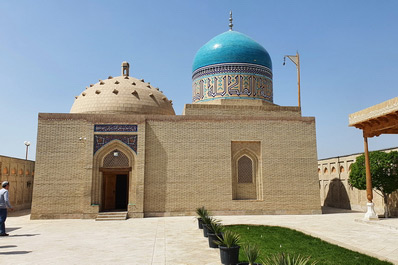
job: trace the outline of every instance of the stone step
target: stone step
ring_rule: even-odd
[[[127,218],[127,212],[102,212],[98,214],[95,220],[98,221],[111,221],[122,220],[126,220]]]
[[[100,218],[98,217],[94,220],[97,221],[123,221],[127,219],[125,218]]]
[[[127,211],[117,211],[115,212],[100,212],[97,214],[101,216],[102,215],[126,215],[127,213]]]
[[[127,212],[123,213],[99,213],[98,216],[111,216],[109,217],[116,216],[126,216],[127,214]]]

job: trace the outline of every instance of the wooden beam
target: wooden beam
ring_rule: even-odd
[[[376,118],[377,119],[373,119],[369,121],[372,127],[376,125],[380,125],[380,121]]]
[[[398,113],[396,112],[387,114],[386,115],[382,117],[385,117],[389,119],[396,120],[398,120]]]
[[[398,128],[388,128],[386,129],[381,131],[382,134],[398,134]]]
[[[363,123],[356,124],[355,127],[359,128],[359,126],[363,126],[361,128],[366,136],[367,137],[379,136],[381,134],[387,133],[386,134],[398,133],[398,120],[397,120],[390,115],[385,115],[385,116],[377,118],[377,122],[375,119],[363,122]]]
[[[132,167],[128,167],[112,168],[108,168],[100,167],[99,170],[100,172],[109,173],[109,172],[116,173],[123,173],[130,172],[132,169]]]
[[[388,123],[390,119],[389,120],[388,116],[382,116],[377,118],[375,118],[381,122],[379,123]]]
[[[365,121],[361,123],[366,127],[371,127],[372,125],[373,124],[369,121]]]

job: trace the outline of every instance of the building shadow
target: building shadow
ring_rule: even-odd
[[[8,236],[10,237],[30,237],[39,235],[41,234],[17,234],[13,235]]]
[[[23,254],[27,254],[33,252],[31,251],[0,251],[0,255],[8,255]],[[0,249],[13,248],[17,247],[17,245],[3,245],[5,246],[0,246]]]
[[[168,173],[167,158],[168,156],[166,151],[154,128],[149,123],[146,127],[146,138],[151,139],[150,144],[146,142],[146,147],[145,154],[146,158],[145,163],[147,165],[151,165],[156,163],[156,170],[153,166],[148,166],[148,168],[145,168],[145,174],[152,175],[156,175],[157,179],[147,178],[144,179],[145,183],[145,187],[151,187],[150,191],[144,193],[144,208],[147,204],[152,206],[144,211],[150,213],[144,217],[152,217],[157,216],[157,212],[161,217],[166,211],[166,203],[167,193],[166,184],[168,180],[167,171]],[[157,196],[153,196],[154,193]]]
[[[338,208],[323,206],[321,207],[322,213],[323,214],[333,214],[350,213],[363,213],[363,211],[359,211],[347,209]]]
[[[19,210],[11,212],[9,210],[8,215],[8,217],[19,217],[23,216],[30,215],[31,211],[30,209],[25,209],[23,210]]]
[[[20,227],[7,227],[6,230],[7,232],[11,232],[22,228]]]
[[[29,237],[39,235],[41,234],[10,234],[9,237],[24,237],[22,236]],[[6,232],[9,232],[7,233],[15,231],[21,228],[22,227],[8,227],[6,228]]]
[[[334,178],[336,179],[334,179],[330,181],[328,193],[324,201],[324,206],[338,208],[344,209],[351,210],[351,206],[349,197],[346,189],[344,185],[340,179]]]
[[[390,210],[390,214],[392,218],[393,217],[397,218],[398,216],[398,191],[394,191],[389,197],[388,202],[388,206]]]
[[[18,247],[15,245],[3,245],[5,246],[0,246],[0,248],[7,248]]]
[[[0,252],[0,255],[9,255],[24,254],[28,254],[32,252],[33,251],[10,251],[6,252]]]

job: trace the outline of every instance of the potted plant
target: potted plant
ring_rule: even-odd
[[[209,216],[209,212],[206,210],[204,206],[198,208],[197,207],[196,212],[198,216],[197,219],[198,221],[198,225],[199,229],[203,229],[202,222],[203,218]]]
[[[208,235],[209,247],[212,248],[216,248],[219,246],[215,243],[218,239],[223,237],[222,233],[223,231],[223,227],[221,223],[217,220],[213,218],[207,228],[208,228]]]
[[[262,265],[259,263],[255,263],[255,262],[258,258],[260,253],[259,249],[256,245],[248,243],[248,244],[243,245],[243,251],[245,256],[248,261],[249,262],[242,262],[238,264],[240,265]]]
[[[293,255],[291,256],[282,252],[282,253],[272,255],[272,256],[266,258],[263,262],[264,265],[277,265],[281,264],[298,265],[313,265],[317,264],[317,261],[310,262],[310,257],[305,257],[298,255],[297,256]]]
[[[220,252],[221,263],[224,264],[230,265],[231,264],[237,264],[239,260],[239,252],[240,246],[238,245],[240,240],[240,235],[236,233],[229,230],[228,230],[224,232],[223,237],[219,237],[217,242],[215,243],[219,246]]]
[[[208,237],[208,229],[213,219],[213,218],[209,216],[205,216],[202,218],[202,222],[203,232],[204,237]]]

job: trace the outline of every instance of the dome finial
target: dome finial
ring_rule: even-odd
[[[232,31],[233,30],[233,26],[232,22],[233,20],[232,15],[232,11],[230,11],[229,26],[230,29],[228,30]]]
[[[124,61],[124,63],[123,61],[121,66],[122,70],[122,76],[129,76],[129,69],[130,67],[128,62]]]

